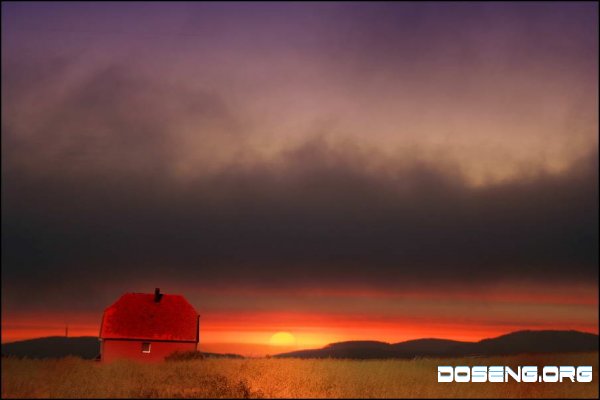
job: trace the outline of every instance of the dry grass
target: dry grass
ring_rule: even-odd
[[[104,398],[109,397],[160,398],[267,398],[306,397],[315,398],[336,397],[349,398],[436,397],[459,398],[477,397],[486,398],[539,398],[543,397],[564,398],[598,398],[598,352],[582,354],[530,355],[485,358],[394,360],[312,360],[290,359],[210,359],[144,364],[127,361],[105,364],[73,358],[53,360],[2,359],[2,398],[38,397],[69,398]],[[539,365],[592,365],[595,370],[592,383],[437,383],[437,365]]]

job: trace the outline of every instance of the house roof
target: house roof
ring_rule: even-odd
[[[141,339],[175,341],[189,341],[198,342],[198,315],[195,310],[183,296],[177,295],[162,294],[161,300],[156,303],[154,294],[128,293],[122,296],[112,305],[105,309],[100,332],[100,339]]]

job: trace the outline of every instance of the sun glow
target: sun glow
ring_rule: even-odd
[[[271,336],[269,343],[272,345],[277,346],[292,346],[296,344],[296,339],[291,333],[287,332],[277,332]]]

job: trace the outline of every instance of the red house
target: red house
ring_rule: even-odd
[[[100,331],[100,361],[111,361],[121,358],[154,361],[162,360],[174,351],[196,351],[199,340],[199,316],[191,304],[181,295],[162,294],[157,287],[154,294],[134,293],[125,294],[104,311]]]

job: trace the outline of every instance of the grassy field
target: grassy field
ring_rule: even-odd
[[[340,397],[344,398],[437,397],[538,398],[543,397],[566,398],[598,398],[598,352],[581,354],[531,355],[479,358],[397,360],[312,360],[290,359],[212,359],[146,364],[124,361],[107,364],[73,358],[54,360],[2,359],[2,398],[39,397],[73,398],[118,397],[153,398],[159,397],[176,398],[231,398]],[[593,381],[589,383],[437,383],[437,365],[506,365],[515,367],[519,365],[592,365],[594,369]]]

